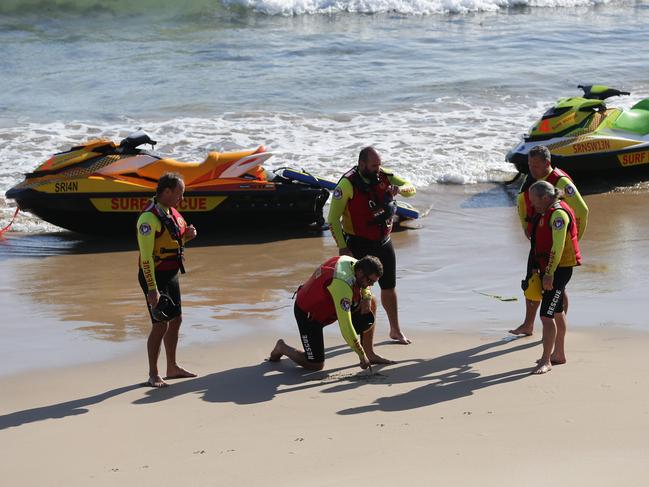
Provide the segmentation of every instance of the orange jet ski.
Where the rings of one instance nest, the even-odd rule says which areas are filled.
[[[203,162],[182,162],[158,156],[139,147],[148,143],[153,147],[156,143],[145,132],[135,132],[117,144],[109,140],[95,140],[54,155],[25,177],[23,181],[7,191],[6,197],[15,200],[20,209],[31,212],[47,222],[72,231],[88,234],[109,234],[134,232],[138,215],[147,205],[155,191],[159,177],[168,172],[175,172],[182,175],[186,185],[184,199],[179,208],[184,217],[203,232],[220,232],[227,229],[260,227],[297,229],[315,225],[322,226],[324,222],[322,210],[329,194],[327,190],[266,171],[261,165],[273,155],[262,147],[238,152],[210,152]]]

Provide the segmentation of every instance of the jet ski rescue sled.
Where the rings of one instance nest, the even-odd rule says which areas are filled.
[[[287,178],[298,181],[318,187],[321,187],[326,189],[332,191],[336,188],[337,183],[331,180],[325,178],[317,177],[306,172],[288,168],[283,168],[278,170],[278,173]],[[420,215],[419,211],[408,203],[400,200],[396,202],[395,213],[399,221],[419,219]]]
[[[238,227],[249,229],[257,227],[298,229],[313,224],[321,226],[324,222],[322,210],[329,193],[324,189],[284,177],[265,170],[261,165],[273,155],[263,148],[234,152],[210,152],[203,162],[183,162],[161,157],[138,147],[145,144],[156,145],[146,133],[138,132],[127,137],[118,145],[109,140],[95,140],[54,155],[7,192],[5,197],[16,200],[19,209],[31,212],[47,222],[79,233],[108,235],[134,231],[138,214],[146,207],[154,193],[159,177],[168,172],[175,172],[182,175],[186,186],[184,199],[179,208],[186,220],[203,232],[219,232]]]
[[[567,172],[572,176],[582,176],[599,173],[624,174],[633,169],[649,172],[649,98],[641,100],[629,109],[611,108],[607,107],[604,101],[611,96],[630,95],[630,93],[600,85],[579,86],[584,92],[582,97],[560,98],[531,128],[518,145],[507,154],[506,159],[515,165],[519,172],[527,173],[527,154],[532,147],[543,144],[548,147],[552,156],[552,163]]]

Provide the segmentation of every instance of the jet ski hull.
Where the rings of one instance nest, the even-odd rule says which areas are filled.
[[[186,191],[179,209],[188,223],[193,224],[203,233],[214,233],[241,228],[296,228],[323,223],[322,209],[328,197],[327,191],[294,184],[277,184],[275,189],[268,190],[212,191]],[[28,188],[18,190],[12,189],[7,192],[7,198],[15,199],[21,210],[27,211],[52,224],[73,231],[85,234],[104,235],[134,233],[138,216],[151,200],[152,192],[84,193],[49,194]]]
[[[552,152],[552,165],[564,170],[573,177],[582,178],[592,175],[613,175],[627,173],[638,173],[645,172],[649,176],[649,142],[646,146],[640,146],[633,149],[610,152],[589,153],[570,155],[563,155]],[[528,164],[527,157],[528,149],[524,151],[510,152],[505,160],[515,165],[517,172],[528,173]]]

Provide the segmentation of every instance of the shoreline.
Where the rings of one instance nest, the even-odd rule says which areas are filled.
[[[528,245],[519,230],[511,195],[497,184],[472,187],[450,186],[421,191],[415,203],[420,209],[433,208],[418,224],[422,228],[400,231],[392,235],[397,254],[397,283],[402,327],[407,334],[421,330],[474,330],[481,335],[502,336],[522,321],[523,296],[518,284],[523,275]],[[85,364],[97,359],[117,357],[143,347],[150,328],[136,276],[137,252],[126,241],[119,250],[97,250],[97,241],[80,253],[78,239],[47,236],[43,238],[29,237],[23,249],[20,237],[14,237],[2,251],[19,257],[1,259],[0,307],[5,310],[4,337],[0,350],[10,363],[0,377],[24,369],[35,369],[72,363]],[[318,237],[298,238],[258,243],[192,246],[187,249],[187,275],[181,279],[184,314],[181,343],[216,343],[253,335],[269,329],[290,334],[294,327],[291,298],[296,286],[312,272],[315,266],[337,252],[332,238],[326,233]],[[649,254],[649,229],[637,224],[644,216],[643,209],[649,202],[647,193],[586,195],[592,216],[583,244],[584,265],[577,269],[569,286],[572,306],[568,326],[574,328],[615,324],[648,330],[644,318],[644,291],[649,284],[649,264],[643,256]],[[379,305],[377,341],[388,335],[385,313]]]

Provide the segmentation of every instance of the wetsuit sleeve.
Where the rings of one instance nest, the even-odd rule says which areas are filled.
[[[350,181],[346,178],[342,178],[334,190],[332,196],[332,198],[327,220],[329,227],[339,249],[347,247],[343,231],[341,220],[348,202],[353,196],[353,187]]]
[[[331,283],[327,288],[333,299],[336,311],[338,321],[341,332],[347,344],[357,353],[360,358],[364,357],[364,353],[357,335],[353,327],[350,309],[353,296],[353,292],[350,286],[345,282],[340,279],[334,278]],[[348,303],[343,307],[342,302]]]
[[[150,212],[145,212],[139,218],[137,224],[137,237],[140,254],[140,266],[143,272],[149,290],[155,290],[157,287],[155,279],[155,264],[153,254],[155,243],[155,234],[161,230],[161,224],[158,218]]]
[[[527,232],[528,223],[526,219],[527,219],[527,206],[525,198],[523,193],[519,193],[517,197],[517,210],[519,219],[522,227],[525,232]]]
[[[552,246],[548,260],[548,264],[544,272],[547,275],[553,275],[560,262],[563,252],[567,235],[567,230],[569,222],[569,215],[563,210],[557,210],[553,212],[550,222],[552,230]]]
[[[572,209],[575,215],[578,232],[578,239],[580,240],[585,232],[588,221],[589,210],[586,204],[575,185],[563,176],[557,183],[557,188],[562,190],[565,193],[564,200]]]
[[[401,177],[393,174],[388,174],[388,178],[391,184],[399,187],[399,193],[401,196],[408,197],[414,196],[416,193],[416,188],[412,183]]]

